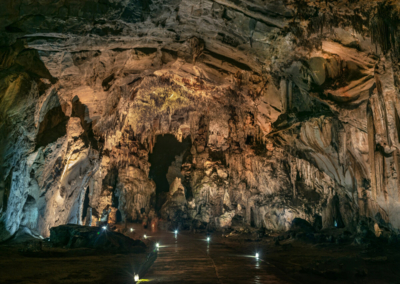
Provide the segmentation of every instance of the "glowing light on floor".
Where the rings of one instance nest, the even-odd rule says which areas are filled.
[[[136,274],[134,276],[134,281],[137,282],[139,281],[139,276],[140,275]]]
[[[207,237],[207,242],[211,241],[210,240],[210,237]]]
[[[259,253],[256,253],[255,256],[256,259],[259,259]]]
[[[144,239],[147,239],[147,235],[145,233],[144,235]]]
[[[107,229],[107,226],[103,226],[102,229],[105,230]]]
[[[156,243],[156,247],[159,248],[159,243]]]
[[[178,232],[178,230],[175,230],[175,234],[179,233]]]
[[[133,228],[130,228],[130,231],[133,232]]]

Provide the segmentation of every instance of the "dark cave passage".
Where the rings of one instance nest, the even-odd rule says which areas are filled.
[[[61,105],[48,111],[44,117],[43,121],[39,124],[39,129],[36,140],[36,149],[42,146],[45,146],[58,140],[57,139],[66,135],[66,127],[69,119],[62,110]]]
[[[175,156],[180,155],[190,149],[191,145],[190,137],[188,137],[181,142],[178,141],[174,135],[170,134],[162,135],[157,136],[155,145],[153,149],[153,153],[149,154],[149,161],[151,164],[149,175],[149,178],[153,180],[156,184],[156,210],[158,211],[166,200],[166,195],[169,191],[169,183],[166,176],[169,167],[175,160]]]

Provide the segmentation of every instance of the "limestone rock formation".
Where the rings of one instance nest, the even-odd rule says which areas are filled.
[[[187,218],[187,202],[185,194],[185,189],[181,182],[181,179],[177,178],[171,183],[169,193],[166,201],[161,209],[161,217],[167,220],[175,220],[181,218]]]
[[[120,233],[108,231],[101,229],[70,224],[68,225],[63,225],[52,228],[50,232],[50,241],[53,247],[80,248],[86,248],[107,250],[111,252],[127,253],[144,251],[145,244],[139,240],[132,240],[131,238],[127,237]]]
[[[220,0],[211,1],[125,0],[42,1],[4,0],[0,5],[0,240],[8,239],[23,226],[47,238],[52,227],[68,223],[94,225],[107,222],[138,221],[159,214],[172,221],[178,214],[185,222],[222,229],[238,224],[277,230],[288,230],[296,217],[325,228],[339,226],[354,232],[360,219],[394,230],[400,229],[400,170],[399,21],[399,5],[396,1]],[[190,137],[191,147],[180,152],[167,174],[171,189],[161,210],[156,206],[157,184],[149,178],[150,167],[149,157],[160,135],[173,134],[179,142]]]

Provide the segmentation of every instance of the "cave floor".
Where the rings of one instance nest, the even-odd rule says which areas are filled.
[[[127,235],[136,239],[142,239],[148,246],[148,252],[154,250],[156,242],[160,244],[157,258],[146,274],[141,274],[142,281],[153,283],[325,283],[400,283],[400,252],[396,247],[386,246],[369,247],[355,246],[350,243],[336,244],[332,243],[314,244],[289,239],[275,243],[273,236],[258,238],[253,234],[241,234],[234,236],[224,237],[222,233],[213,233],[209,242],[207,242],[205,233],[178,232],[176,236],[170,231],[151,228],[144,230],[140,224],[127,224]],[[133,283],[133,272],[141,269],[141,265],[148,258],[148,253],[125,254],[114,254],[96,253],[86,250],[48,249],[44,241],[39,253],[26,250],[26,246],[20,243],[8,245],[0,245],[0,283]],[[254,256],[257,251],[260,255],[259,261]],[[147,234],[147,239],[143,239],[143,234]]]
[[[331,243],[315,244],[294,240],[285,240],[276,244],[273,236],[259,239],[252,234],[244,234],[234,237],[225,238],[221,233],[212,233],[210,243],[207,243],[205,234],[197,233],[191,233],[187,231],[179,232],[176,237],[172,232],[146,230],[147,234],[153,245],[158,241],[160,245],[157,259],[143,278],[151,283],[305,283],[309,284],[318,283],[369,283],[373,284],[394,283],[399,283],[400,275],[400,252],[394,247],[384,245],[368,247],[354,245],[350,242],[339,244]],[[340,229],[329,233],[333,235],[343,233]],[[253,257],[257,251],[260,255],[259,262]]]
[[[392,246],[387,244],[383,244],[368,246],[354,245],[351,239],[345,243],[309,243],[301,241],[289,239],[277,242],[274,236],[259,238],[255,237],[254,234],[244,234],[231,237],[224,237],[219,234],[216,240],[227,246],[240,252],[243,252],[255,250],[260,251],[264,259],[295,279],[301,283],[314,284],[321,283],[332,284],[336,283],[385,284],[400,283],[400,251],[398,246]],[[336,229],[323,232],[334,236],[341,234],[343,230]]]
[[[69,283],[94,283],[98,284],[107,283],[133,283],[133,271],[138,270],[147,259],[149,253],[142,253],[116,254],[96,252],[88,249],[76,249],[72,250],[47,248],[43,241],[42,249],[38,252],[26,250],[27,245],[21,243],[9,245],[0,245],[0,283],[48,284]]]
[[[157,259],[144,277],[143,281],[148,281],[151,283],[299,283],[268,262],[262,259],[256,260],[254,251],[249,252],[249,254],[240,253],[224,244],[211,238],[210,242],[207,242],[205,234],[194,234],[186,231],[176,234],[166,231],[152,231],[146,231],[148,238],[154,244],[158,242],[160,246],[158,250],[158,255]],[[136,227],[136,232],[141,230]]]

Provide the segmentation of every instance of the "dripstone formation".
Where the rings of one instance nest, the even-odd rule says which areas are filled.
[[[158,217],[183,227],[225,229],[238,224],[278,231],[287,231],[295,218],[305,219],[316,228],[344,227],[353,232],[361,220],[372,229],[396,232],[400,227],[400,181],[399,8],[396,1],[225,0],[202,1],[186,0],[3,0],[0,7],[0,242],[24,227],[47,238],[51,228],[68,223],[85,225],[148,220]],[[162,135],[174,135],[178,142],[190,138],[190,147],[182,147],[166,174],[170,191],[159,195],[156,182],[149,178],[151,153]]]

